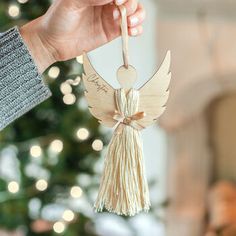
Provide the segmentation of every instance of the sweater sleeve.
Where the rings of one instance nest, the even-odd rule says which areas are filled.
[[[42,77],[38,71],[37,67],[34,62],[20,34],[18,29],[15,27],[4,33],[0,35],[0,131],[9,124],[43,101],[50,97],[51,93],[48,87],[44,83]]]

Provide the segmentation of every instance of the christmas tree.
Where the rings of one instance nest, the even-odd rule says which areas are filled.
[[[85,236],[96,235],[92,218],[93,214],[92,209],[94,198],[93,190],[98,188],[98,182],[99,178],[96,173],[97,161],[106,139],[103,135],[98,123],[89,113],[83,95],[83,91],[80,85],[80,77],[82,73],[82,57],[70,61],[53,65],[44,75],[44,79],[51,89],[53,96],[48,100],[35,108],[9,126],[0,133],[0,229],[11,230],[21,229],[24,235],[52,235],[59,233],[69,236],[81,235]],[[21,25],[43,14],[48,8],[51,1],[47,0],[20,0],[16,1],[2,0],[0,4],[0,31],[4,31],[16,25]]]

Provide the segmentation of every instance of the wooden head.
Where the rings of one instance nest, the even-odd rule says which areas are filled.
[[[122,88],[124,88],[126,90],[131,90],[129,89],[133,88],[135,81],[136,83],[137,77],[137,73],[136,69],[132,66],[128,65],[130,66],[127,68],[124,66],[122,66],[118,69],[117,74],[117,78]]]

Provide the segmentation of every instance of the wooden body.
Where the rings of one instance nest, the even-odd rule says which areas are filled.
[[[83,78],[85,89],[85,95],[89,105],[89,109],[92,115],[98,119],[100,123],[112,128],[117,124],[117,120],[113,119],[114,114],[117,109],[115,102],[115,89],[104,80],[95,70],[92,66],[87,55],[84,53],[84,67],[85,75],[84,73]],[[139,105],[139,112],[145,112],[145,117],[138,121],[139,125],[144,128],[154,123],[161,115],[164,111],[169,95],[169,86],[171,77],[171,73],[169,72],[170,66],[170,52],[168,52],[163,63],[160,68],[154,76],[145,84],[139,89],[140,96]],[[129,68],[122,67],[117,71],[118,79],[122,87],[128,91],[133,85],[136,80],[136,76],[135,69],[129,65]]]

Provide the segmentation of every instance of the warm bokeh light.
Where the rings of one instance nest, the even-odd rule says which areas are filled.
[[[81,77],[79,76],[77,76],[73,83],[73,86],[78,86],[79,85],[81,81]]]
[[[48,186],[48,182],[46,181],[47,180],[41,179],[37,181],[35,185],[36,189],[40,191],[45,191],[46,190]]]
[[[52,141],[50,145],[50,147],[49,147],[52,152],[58,153],[62,152],[63,148],[63,142],[61,140],[55,139],[57,140]]]
[[[40,146],[36,145],[35,145],[30,148],[30,152],[31,156],[36,158],[41,156],[42,154],[42,150]]]
[[[59,234],[64,232],[65,230],[65,223],[58,221],[60,222],[56,222],[53,226],[53,230],[57,233]]]
[[[84,140],[88,139],[89,135],[89,133],[88,129],[84,128],[79,128],[81,129],[78,129],[76,134],[78,139],[80,140]]]
[[[97,151],[101,151],[103,148],[103,142],[101,140],[97,139],[93,141],[95,142],[92,143],[92,146],[93,150]]]
[[[75,216],[74,212],[70,210],[65,210],[62,217],[65,221],[70,222],[74,220]]]
[[[15,182],[17,181],[11,181],[13,182],[9,182],[8,186],[8,190],[9,192],[14,194],[18,192],[19,190],[19,183]]]
[[[63,102],[67,105],[72,105],[76,102],[76,98],[74,94],[70,93],[71,94],[66,94],[63,98]]]
[[[66,82],[63,82],[60,87],[60,89],[62,93],[62,94],[66,95],[72,93],[72,88],[70,84]]]
[[[28,2],[30,0],[17,0],[19,3],[23,4]]]
[[[79,76],[77,76],[74,80],[72,79],[68,79],[66,82],[71,85],[74,86],[78,86],[81,81],[81,77]]]
[[[59,78],[58,77],[60,73],[60,68],[56,66],[54,66],[50,68],[48,72],[48,76],[53,79]]]
[[[73,198],[80,198],[81,197],[83,193],[82,189],[78,186],[74,186],[73,188],[72,186],[70,193]]]
[[[10,17],[11,16],[13,18],[17,18],[20,14],[20,10],[19,6],[15,4],[11,4],[8,9],[8,13]]]

